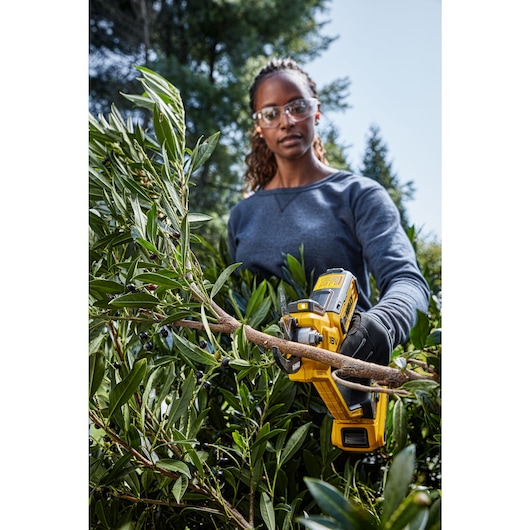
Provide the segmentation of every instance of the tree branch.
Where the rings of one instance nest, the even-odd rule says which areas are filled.
[[[436,376],[431,376],[408,370],[402,370],[367,362],[323,349],[290,341],[263,333],[245,324],[244,329],[245,335],[250,342],[269,349],[277,347],[281,353],[311,359],[329,365],[336,368],[345,370],[344,375],[375,379],[381,384],[392,388],[396,388],[411,380],[434,380]],[[208,324],[212,331],[224,333],[234,333],[242,324],[226,313],[218,319],[219,324]],[[175,320],[171,325],[196,329],[204,329],[203,322],[184,320]]]

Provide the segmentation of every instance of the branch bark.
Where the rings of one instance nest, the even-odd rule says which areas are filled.
[[[245,324],[244,330],[247,340],[262,347],[270,349],[277,347],[281,353],[314,360],[342,370],[341,375],[373,379],[381,385],[389,387],[390,389],[399,387],[408,381],[417,380],[437,380],[436,375],[423,374],[406,369],[403,370],[375,364],[353,358],[321,348],[290,341],[263,333]],[[239,321],[227,313],[214,301],[205,296],[192,281],[190,287],[195,297],[211,309],[217,320],[217,324],[209,324],[210,330],[230,334],[238,330],[242,325]],[[200,322],[185,320],[175,320],[172,325],[204,330],[204,325]]]

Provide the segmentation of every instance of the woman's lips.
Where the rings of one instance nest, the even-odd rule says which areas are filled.
[[[279,143],[283,145],[290,145],[296,143],[298,143],[301,138],[301,135],[296,134],[292,134],[284,137],[279,140]]]

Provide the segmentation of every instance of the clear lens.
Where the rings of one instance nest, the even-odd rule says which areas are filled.
[[[292,120],[296,122],[303,121],[316,111],[318,104],[318,100],[315,98],[310,98],[306,99],[299,99],[291,102],[283,106],[275,106],[265,107],[252,115],[252,116],[262,128],[273,128],[279,126],[282,114],[287,113]]]

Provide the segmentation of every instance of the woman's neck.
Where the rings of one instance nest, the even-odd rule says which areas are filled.
[[[279,161],[277,170],[273,178],[266,184],[265,189],[287,188],[304,186],[320,180],[335,172],[336,170],[322,163],[316,158],[310,160],[306,163],[302,163],[301,159],[294,161]]]

